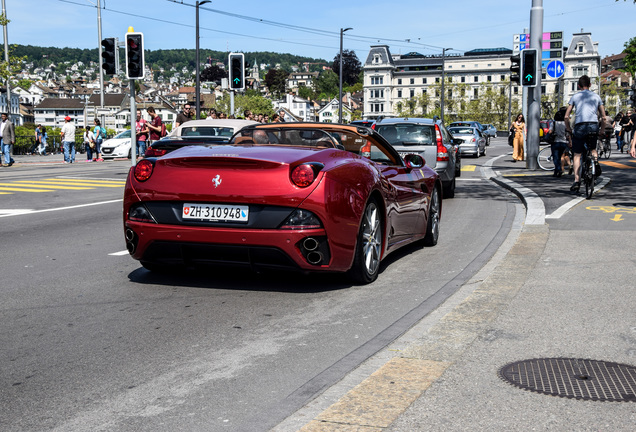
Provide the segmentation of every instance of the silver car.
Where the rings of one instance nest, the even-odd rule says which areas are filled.
[[[486,139],[478,127],[459,126],[449,127],[449,131],[456,140],[461,140],[459,147],[459,151],[463,157],[463,155],[472,155],[478,158],[480,155],[486,155]]]
[[[456,178],[461,175],[461,161],[457,146],[451,135],[441,121],[423,118],[386,118],[376,123],[375,130],[381,135],[403,156],[412,153],[418,154],[424,158],[426,165],[435,170],[439,175],[444,188],[443,193],[443,198],[453,198],[455,194]]]
[[[497,135],[497,130],[495,126],[491,124],[485,124],[485,134],[489,136],[491,138],[495,138]]]

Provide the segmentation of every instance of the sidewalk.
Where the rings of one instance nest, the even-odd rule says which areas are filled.
[[[525,163],[513,163],[508,155],[495,159],[481,174],[519,195],[528,209],[519,213],[509,236],[489,263],[441,307],[360,368],[361,381],[344,394],[338,396],[332,388],[323,395],[322,402],[330,398],[337,400],[317,415],[307,418],[302,428],[283,423],[273,430],[396,432],[431,431],[523,431],[527,430],[562,431],[636,431],[636,322],[634,286],[634,253],[636,218],[618,230],[595,229],[593,225],[584,230],[551,228],[546,222],[546,210],[540,193],[511,180],[517,173],[529,176],[551,176],[550,172],[525,170]],[[546,386],[548,394],[524,390],[501,378],[504,366],[521,361],[523,366],[544,365],[529,371],[530,385]],[[624,398],[628,403],[579,400],[574,397],[600,389],[600,398]],[[557,208],[573,200],[571,193],[552,193],[555,202],[548,207]],[[555,191],[568,187],[571,179],[555,179]],[[621,375],[611,375],[617,370],[610,362],[632,366],[620,369]],[[526,375],[517,372],[506,376],[518,381]],[[601,362],[605,369],[590,369],[597,364],[588,360]],[[611,179],[605,178],[596,186],[607,185]],[[560,368],[565,363],[573,365],[571,370]]]

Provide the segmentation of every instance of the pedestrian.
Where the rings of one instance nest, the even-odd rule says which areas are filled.
[[[561,177],[563,173],[562,157],[565,152],[567,147],[571,147],[572,145],[570,141],[569,136],[566,132],[566,128],[564,118],[567,107],[562,107],[554,114],[554,121],[550,128],[550,134],[555,138],[551,144],[551,148],[552,156],[555,167],[553,177]]]
[[[636,158],[636,137],[633,139],[632,140],[630,145],[629,154],[632,156],[630,157]]]
[[[208,114],[206,118],[208,120],[212,119],[216,119],[218,118],[216,110],[213,108],[211,108],[208,112]]]
[[[93,131],[95,146],[93,157],[93,161],[98,162],[103,162],[104,160],[101,154],[101,146],[105,138],[106,138],[107,132],[105,128],[101,126],[101,122],[98,118],[94,118],[94,123],[95,127],[94,127]]]
[[[149,132],[147,125],[147,121],[141,117],[141,110],[137,110],[136,115],[136,132],[137,152],[137,156],[142,159],[146,151]]]
[[[631,109],[627,111],[626,115],[623,116],[621,120],[621,146],[620,150],[623,154],[623,147],[630,144],[630,134],[632,127],[631,115],[633,114]]]
[[[524,161],[524,139],[526,131],[524,115],[520,113],[516,118],[512,125],[511,129],[511,133],[514,133],[513,148],[513,154],[512,156],[513,162],[520,161]]]
[[[38,154],[40,154],[41,136],[41,124],[38,124],[35,129],[34,136],[35,134],[35,141],[34,145],[31,149],[30,153],[33,155]]]
[[[285,122],[285,111],[284,109],[280,109],[279,114],[280,118],[280,122]]]
[[[275,113],[272,117],[272,123],[277,123],[281,122],[280,115]]]
[[[93,160],[92,158],[93,150],[95,147],[95,143],[94,136],[88,124],[85,128],[83,135],[83,140],[86,152],[87,158],[87,162],[92,162]]]
[[[61,129],[61,138],[63,146],[64,156],[64,163],[68,163],[72,164],[75,160],[76,151],[75,146],[75,135],[76,129],[73,121],[70,116],[65,116],[65,123]]]
[[[623,145],[622,140],[622,127],[621,122],[623,117],[623,113],[622,112],[618,112],[614,119],[614,132],[616,137],[617,145],[617,150],[622,150]]]
[[[249,120],[255,120],[254,115],[250,110],[245,110],[244,113],[244,119]]]
[[[632,141],[635,135],[636,129],[636,111],[631,111],[630,109],[631,112],[630,117],[631,131],[630,142]],[[634,86],[631,87],[634,89]]]
[[[178,127],[184,123],[191,120],[191,105],[189,104],[185,104],[185,105],[182,112],[178,114],[175,123],[175,127]]]
[[[153,142],[160,139],[161,137],[162,124],[162,120],[160,116],[156,114],[154,107],[149,106],[146,110],[150,117],[151,117],[151,121],[146,123],[146,127],[148,128],[149,132],[149,137],[150,141],[146,144],[150,145]]]
[[[605,112],[602,100],[596,93],[590,91],[591,82],[589,76],[583,74],[578,81],[578,87],[581,90],[572,96],[565,114],[566,128],[568,132],[572,132],[570,121],[570,115],[574,109],[576,114],[572,140],[573,140],[572,147],[574,155],[574,182],[570,188],[571,192],[578,192],[580,185],[580,174],[579,169],[581,162],[581,156],[586,150],[586,137],[591,134],[598,134],[599,130],[599,121],[605,117]],[[597,161],[598,157],[595,146],[590,149],[595,165],[595,171],[596,175],[601,175],[601,168]],[[604,135],[605,123],[600,121],[600,135]]]
[[[48,135],[46,131],[46,127],[42,125],[41,130],[41,134],[40,147],[39,151],[41,155],[46,156],[46,152]]]
[[[15,162],[11,155],[11,146],[15,144],[15,131],[13,123],[8,119],[8,113],[1,113],[0,132],[0,145],[4,159],[2,165],[4,167],[8,167],[12,166]]]

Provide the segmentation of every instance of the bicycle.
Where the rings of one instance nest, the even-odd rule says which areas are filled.
[[[598,158],[605,157],[605,159],[609,159],[611,152],[611,143],[610,141],[611,137],[611,133],[607,133],[607,129],[604,137],[599,137],[597,144],[597,150]]]
[[[586,136],[585,141],[585,153],[581,156],[580,175],[580,181],[584,183],[585,187],[585,195],[587,199],[591,199],[592,195],[593,195],[595,182],[597,175],[596,176],[597,167],[592,155],[592,151],[595,147],[598,139],[598,133],[591,133]],[[572,188],[573,191],[578,192],[579,191],[580,183]]]
[[[549,171],[555,169],[551,148],[551,146],[547,146],[542,149],[538,152],[537,158],[538,166],[543,170]]]

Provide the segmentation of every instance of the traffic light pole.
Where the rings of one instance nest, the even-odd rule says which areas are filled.
[[[103,67],[102,48],[101,44],[102,38],[101,13],[101,1],[97,0],[98,27],[98,37],[99,45],[98,47],[99,51],[98,56],[99,54],[99,62],[100,68],[99,66],[100,88],[100,107],[104,107],[104,72]]]
[[[131,111],[130,115],[131,121],[131,155],[132,167],[136,166],[137,154],[136,124],[136,111],[135,88],[135,82],[134,78],[129,80],[130,90],[130,107]]]
[[[526,167],[530,170],[539,170],[537,158],[539,150],[540,138],[539,132],[540,124],[541,96],[541,68],[543,33],[543,0],[532,0],[532,7],[530,15],[530,47],[537,50],[536,61],[536,86],[527,88],[527,118],[526,151],[527,155],[526,160]]]

